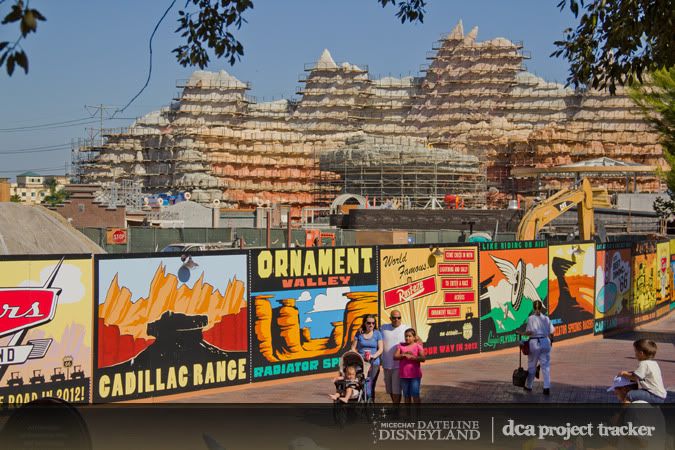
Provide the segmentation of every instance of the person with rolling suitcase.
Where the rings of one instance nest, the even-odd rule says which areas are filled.
[[[541,367],[541,371],[543,374],[543,395],[550,395],[550,356],[552,344],[552,337],[555,330],[550,319],[542,312],[544,307],[541,301],[537,300],[533,302],[534,313],[528,317],[525,335],[529,336],[528,345],[529,345],[528,362],[528,374],[526,382],[523,388],[527,391],[531,391],[537,368],[537,362]]]

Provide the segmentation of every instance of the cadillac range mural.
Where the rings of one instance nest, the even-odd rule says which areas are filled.
[[[255,381],[337,370],[340,355],[349,348],[357,331],[361,327],[365,314],[377,314],[378,297],[376,271],[377,258],[375,246],[346,248],[282,249],[259,250],[252,252],[251,326],[252,330],[252,380]]]
[[[98,403],[163,395],[185,391],[244,383],[248,381],[248,348],[247,257],[245,252],[196,256],[148,257],[128,258],[100,257],[96,258],[98,286],[96,313],[96,377],[94,398]]]
[[[23,261],[19,260],[0,261],[0,340],[0,407],[13,407],[46,397],[54,397],[73,403],[89,403],[90,397],[92,329],[91,324],[92,302],[92,275],[91,260],[71,257],[58,260],[39,259]]]

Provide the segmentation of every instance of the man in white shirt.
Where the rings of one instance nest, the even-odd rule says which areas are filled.
[[[401,312],[397,310],[392,310],[390,314],[391,324],[386,324],[381,326],[380,331],[383,336],[383,342],[384,350],[382,356],[382,366],[384,369],[386,392],[390,395],[394,405],[399,405],[401,400],[401,392],[399,372],[399,361],[393,360],[397,345],[405,341],[405,331],[409,326],[402,324]]]

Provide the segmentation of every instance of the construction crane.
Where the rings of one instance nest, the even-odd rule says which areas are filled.
[[[595,234],[593,202],[593,193],[591,185],[588,179],[584,178],[574,188],[561,190],[549,198],[535,205],[526,212],[519,225],[517,235],[517,240],[534,240],[543,227],[576,205],[579,225],[579,239],[584,240],[591,240]]]

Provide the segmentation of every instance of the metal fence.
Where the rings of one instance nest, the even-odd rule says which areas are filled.
[[[245,247],[265,247],[267,238],[266,229],[262,228],[167,228],[145,227],[129,227],[127,231],[127,244],[118,245],[106,243],[106,228],[80,228],[79,230],[108,253],[138,253],[159,251],[168,245],[175,243],[224,243],[231,242],[240,237],[244,239]],[[458,230],[410,230],[408,234],[408,242],[412,244],[428,244],[455,243],[459,241],[462,232]],[[357,230],[348,230],[339,229],[330,231],[336,233],[336,246],[355,246]],[[271,229],[271,247],[276,248],[286,247],[287,229]],[[290,242],[295,246],[305,246],[305,231],[301,229],[293,229]],[[515,237],[513,233],[500,233],[495,240],[513,240]],[[323,245],[330,245],[329,241],[325,240]]]

